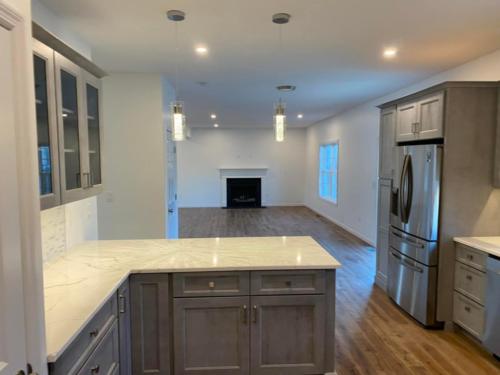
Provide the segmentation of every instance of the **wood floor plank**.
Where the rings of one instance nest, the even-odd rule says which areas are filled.
[[[375,249],[333,223],[304,207],[272,207],[263,209],[188,208],[180,210],[180,237],[290,236],[310,235],[342,263],[343,267],[337,272],[336,343],[336,362],[338,375],[364,375],[369,374],[386,375],[426,375],[430,374],[457,375],[500,375],[500,363],[468,337],[459,331],[426,330],[393,303],[381,289],[374,285],[375,267]]]

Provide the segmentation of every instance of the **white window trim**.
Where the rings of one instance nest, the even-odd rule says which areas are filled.
[[[317,174],[316,182],[318,183],[316,191],[318,198],[332,205],[337,206],[339,205],[340,195],[339,175],[340,157],[340,143],[339,139],[334,139],[332,140],[324,141],[319,144],[317,153],[318,161],[318,166],[316,170]],[[336,176],[337,194],[337,200],[335,201],[331,199],[327,198],[321,196],[319,192],[320,188],[320,166],[321,168],[320,151],[322,146],[332,145],[336,144],[338,148],[337,166],[336,167],[337,172]]]

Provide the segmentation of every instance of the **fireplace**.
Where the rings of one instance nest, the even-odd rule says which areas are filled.
[[[261,178],[226,178],[227,190],[227,208],[252,208],[261,207]]]

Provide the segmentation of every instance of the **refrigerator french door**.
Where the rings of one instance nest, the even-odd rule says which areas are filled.
[[[436,325],[435,315],[436,309],[438,249],[439,208],[442,153],[442,146],[435,144],[398,146],[396,165],[396,175],[391,196],[391,220],[388,280],[388,294],[398,305],[427,327]]]

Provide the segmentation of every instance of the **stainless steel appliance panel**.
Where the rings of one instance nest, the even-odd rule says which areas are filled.
[[[437,266],[438,262],[438,244],[434,241],[428,241],[412,236],[394,228],[391,228],[389,237],[390,239],[390,246],[399,252],[419,262],[429,266]]]
[[[485,327],[482,341],[486,348],[496,355],[500,357],[500,257],[496,257],[490,254],[487,261],[487,276],[486,299],[486,307],[485,311],[486,317]]]
[[[436,241],[438,237],[440,182],[441,176],[442,146],[434,144],[398,146],[396,165],[396,178],[394,182],[391,205],[391,225],[409,234],[430,241]]]
[[[397,304],[421,323],[427,326],[431,326],[436,324],[435,316],[436,304],[436,293],[437,271],[436,267],[429,267],[419,263],[391,248],[389,257],[388,280],[388,294]]]

